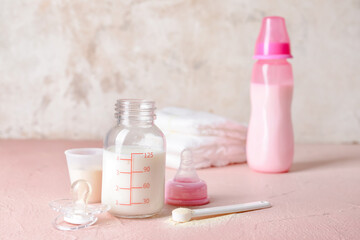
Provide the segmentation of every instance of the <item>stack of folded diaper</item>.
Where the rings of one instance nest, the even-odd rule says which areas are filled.
[[[156,125],[163,131],[166,137],[167,147],[167,158],[166,163],[167,167],[178,168],[180,163],[180,154],[185,148],[192,149],[195,166],[197,168],[204,168],[214,166],[223,166],[232,163],[246,162],[246,141],[247,129],[246,125],[209,113],[174,107],[170,107],[157,111]]]

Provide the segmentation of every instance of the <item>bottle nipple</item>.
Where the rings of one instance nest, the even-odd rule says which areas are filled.
[[[180,166],[174,178],[174,181],[179,182],[187,182],[192,183],[201,181],[197,174],[195,169],[193,160],[192,155],[192,151],[188,149],[186,149],[181,152],[181,161]]]
[[[284,18],[275,16],[267,17],[263,18],[261,29],[256,42],[254,59],[281,59],[292,58],[290,47],[290,42],[286,27],[285,20]]]
[[[181,161],[180,166],[173,180],[169,180],[166,184],[165,189],[165,200],[167,204],[175,205],[180,206],[194,206],[206,204],[210,201],[207,195],[207,186],[205,182],[199,178],[196,172],[192,155],[192,151],[189,149],[184,149],[181,154]]]

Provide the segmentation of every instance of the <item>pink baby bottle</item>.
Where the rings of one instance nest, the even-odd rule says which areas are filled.
[[[262,22],[261,30],[256,43],[254,59],[258,59],[254,65],[250,90],[251,106],[251,115],[249,125],[247,143],[247,156],[248,164],[254,171],[269,173],[278,173],[287,172],[290,168],[293,160],[294,146],[293,132],[291,116],[291,106],[293,91],[293,82],[292,67],[286,58],[291,58],[290,43],[285,24],[284,18],[280,17],[265,17]]]

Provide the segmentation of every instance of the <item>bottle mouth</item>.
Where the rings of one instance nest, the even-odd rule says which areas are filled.
[[[153,121],[156,117],[155,112],[156,108],[155,105],[155,101],[151,100],[141,99],[118,99],[115,105],[115,117],[120,121],[144,122],[153,122]]]

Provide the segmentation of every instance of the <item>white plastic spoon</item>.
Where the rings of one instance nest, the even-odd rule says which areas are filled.
[[[193,218],[196,217],[200,217],[217,215],[224,214],[241,212],[254,210],[266,208],[271,207],[270,203],[266,201],[256,201],[258,202],[253,202],[241,204],[232,205],[215,207],[210,208],[194,209],[182,208],[178,208],[172,211],[172,220],[178,222],[185,222],[189,221]]]

